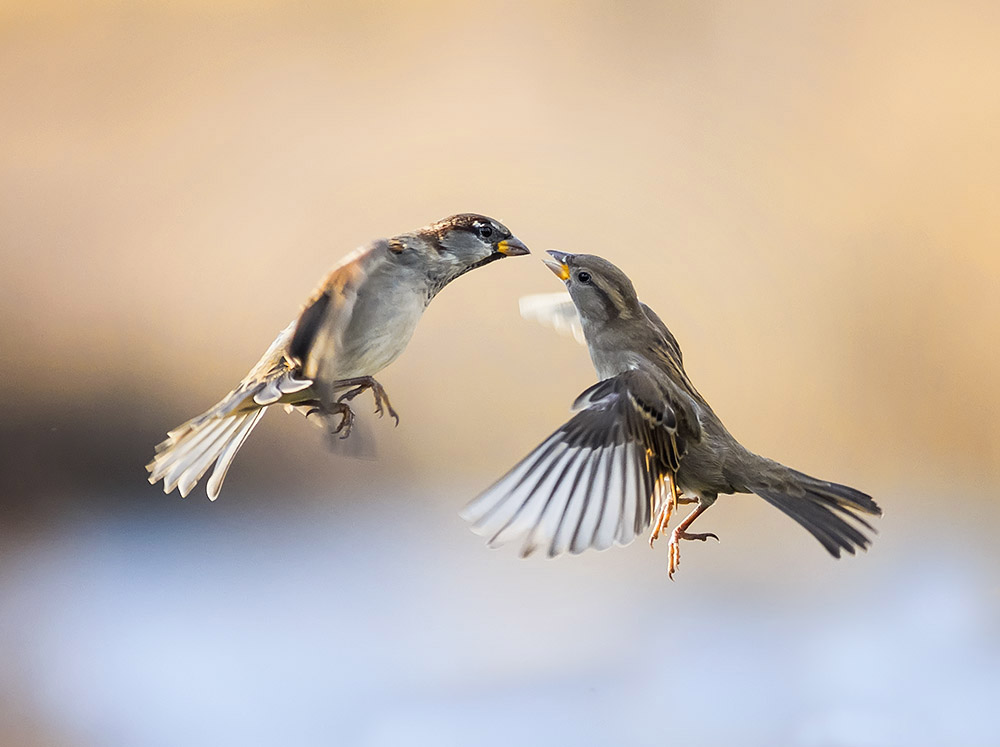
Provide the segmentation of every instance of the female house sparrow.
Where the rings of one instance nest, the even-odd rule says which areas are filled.
[[[685,374],[680,347],[656,313],[640,302],[630,280],[621,270],[600,257],[551,251],[546,265],[566,283],[570,298],[532,297],[521,303],[525,316],[544,319],[563,331],[582,331],[600,381],[577,397],[574,416],[489,489],[470,503],[463,512],[477,533],[488,537],[492,547],[523,536],[522,556],[544,546],[550,556],[628,543],[654,520],[650,545],[667,525],[677,503],[697,503],[696,507],[672,532],[669,543],[669,572],[671,579],[679,564],[679,540],[719,539],[713,533],[690,533],[687,528],[724,493],[755,493],[799,522],[834,556],[868,546],[870,539],[847,518],[874,532],[874,528],[857,513],[880,515],[882,511],[870,496],[846,486],[819,480],[748,451],[731,435]],[[578,319],[570,318],[574,306]]]
[[[384,390],[372,377],[396,359],[407,345],[427,305],[444,286],[465,273],[507,256],[528,255],[528,248],[498,221],[478,214],[459,214],[394,238],[377,240],[345,257],[326,277],[294,322],[284,329],[239,385],[210,410],[169,432],[147,468],[151,485],[162,479],[167,494],[177,487],[185,497],[214,462],[215,466],[206,488],[210,499],[216,499],[234,456],[269,406],[278,404],[324,418],[340,417],[334,432],[346,439],[356,416],[348,403],[365,389],[371,389],[379,416],[386,412],[399,422]]]

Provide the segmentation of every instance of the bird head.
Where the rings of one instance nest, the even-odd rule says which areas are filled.
[[[603,258],[585,254],[573,254],[549,250],[551,258],[542,260],[565,284],[584,324],[602,323],[624,318],[641,316],[641,309],[633,284],[621,270]]]
[[[466,213],[452,216],[425,227],[409,237],[401,237],[399,256],[402,261],[407,261],[406,247],[415,250],[411,256],[425,264],[434,286],[434,292],[464,273],[506,257],[529,254],[528,248],[497,220],[478,214]]]

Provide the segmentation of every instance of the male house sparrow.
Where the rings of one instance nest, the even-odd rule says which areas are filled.
[[[715,534],[688,532],[691,523],[715,502],[719,493],[755,493],[799,522],[834,556],[868,546],[870,539],[847,518],[874,532],[874,528],[857,513],[880,515],[882,511],[870,496],[847,486],[819,480],[748,451],[731,435],[685,374],[679,344],[656,314],[639,301],[629,277],[601,257],[552,251],[545,264],[566,283],[570,298],[530,297],[522,302],[523,315],[546,320],[562,331],[582,331],[600,381],[577,397],[572,418],[462,512],[477,533],[488,537],[492,547],[523,536],[522,556],[544,546],[550,556],[628,543],[655,519],[649,540],[651,545],[668,524],[677,503],[697,503],[696,508],[671,532],[668,568],[671,579],[679,564],[679,540],[719,539]]]
[[[346,439],[356,416],[348,403],[365,389],[371,389],[379,416],[386,412],[399,422],[384,390],[372,377],[396,359],[407,345],[427,305],[444,286],[465,273],[507,256],[528,255],[528,248],[498,221],[476,214],[459,214],[394,238],[377,240],[345,257],[328,275],[294,321],[284,329],[239,385],[210,410],[169,432],[147,468],[151,485],[162,478],[167,494],[177,487],[185,497],[214,462],[215,466],[206,488],[210,499],[216,499],[234,456],[269,406],[278,404],[324,418],[340,417],[334,432]]]

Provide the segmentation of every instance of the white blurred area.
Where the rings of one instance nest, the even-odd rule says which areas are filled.
[[[487,552],[437,496],[414,491],[397,504],[387,493],[352,495],[356,504],[325,494],[308,506],[295,499],[281,510],[251,509],[234,498],[153,519],[102,517],[19,552],[0,572],[5,744],[162,745],[224,744],[501,745],[513,744],[992,745],[997,737],[995,706],[1000,666],[997,552],[983,553],[989,536],[967,525],[953,526],[937,548],[897,510],[869,555],[835,563],[814,541],[756,499],[744,496],[706,519],[723,543],[685,546],[676,582],[665,579],[665,548],[633,547],[567,559],[518,561],[512,552]],[[883,495],[889,505],[904,505],[911,495]],[[462,490],[447,493],[457,506]]]
[[[373,745],[635,744],[861,746],[1000,744],[1000,551],[994,538],[1000,517],[1000,221],[1000,8],[990,3],[452,3],[92,2],[0,5],[0,336],[7,391],[0,428],[0,745],[344,744]],[[599,253],[620,265],[680,340],[690,377],[746,446],[805,471],[870,491],[887,511],[868,554],[835,562],[798,526],[753,496],[724,497],[699,523],[723,542],[686,545],[677,581],[666,580],[666,548],[633,547],[547,562],[489,550],[457,518],[458,509],[564,420],[573,398],[594,379],[585,349],[517,316],[518,295],[559,290],[536,256],[548,248]],[[142,465],[166,430],[209,406],[235,384],[330,266],[356,245],[466,210],[499,217],[536,253],[466,275],[434,301],[406,353],[380,376],[402,418],[398,429],[359,408],[372,459],[330,454],[320,433],[296,415],[268,414],[236,461],[218,503],[208,504],[200,487],[186,501],[146,485]]]

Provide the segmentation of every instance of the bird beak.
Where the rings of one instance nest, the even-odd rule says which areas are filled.
[[[543,259],[543,263],[555,274],[562,280],[568,280],[570,276],[567,260],[573,255],[553,250],[549,250],[546,252],[554,258],[552,259]]]
[[[499,242],[496,244],[496,251],[507,256],[517,256],[529,254],[529,250],[520,240],[512,236]]]

